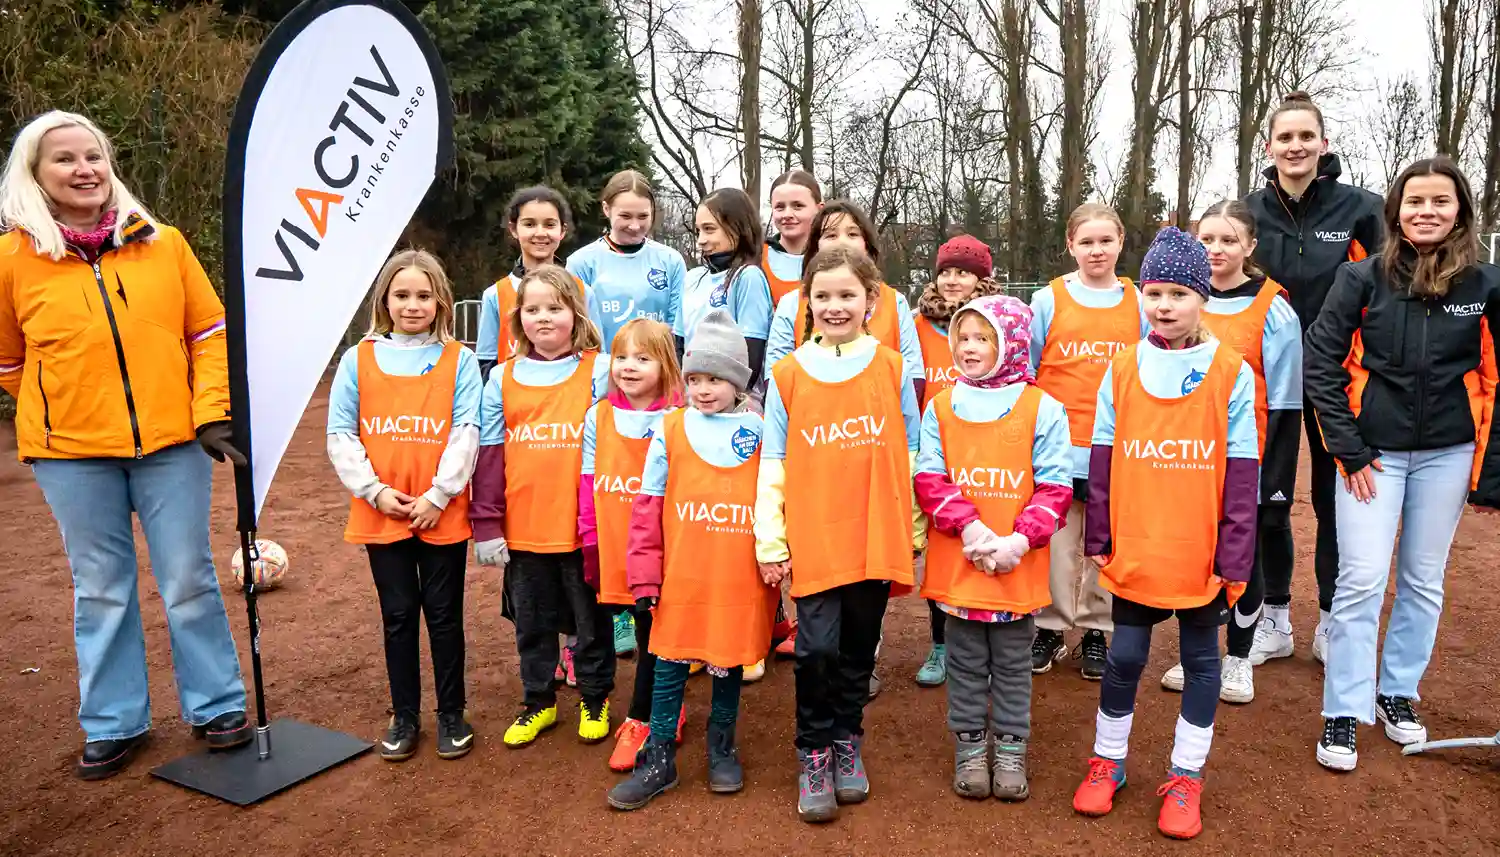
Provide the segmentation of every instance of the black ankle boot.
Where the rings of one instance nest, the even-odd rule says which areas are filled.
[[[627,811],[642,808],[659,795],[677,785],[678,778],[675,760],[676,748],[674,742],[657,743],[649,739],[637,756],[636,764],[630,778],[612,788],[608,793],[607,801],[614,808]]]
[[[75,769],[76,776],[84,780],[102,780],[113,776],[124,769],[149,739],[149,732],[130,738],[87,742]]]
[[[743,770],[739,760],[735,737],[735,725],[724,726],[710,722],[708,726],[707,743],[709,788],[714,793],[732,793],[740,791],[743,787]]]
[[[243,711],[227,712],[213,719],[207,724],[193,727],[192,731],[194,738],[206,740],[210,750],[220,750],[229,749],[247,744],[253,738],[254,730]]]

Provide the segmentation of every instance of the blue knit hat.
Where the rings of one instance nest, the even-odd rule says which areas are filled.
[[[1153,283],[1171,283],[1191,289],[1207,299],[1211,293],[1210,281],[1211,273],[1206,251],[1201,242],[1195,237],[1174,227],[1165,227],[1158,233],[1146,253],[1142,264],[1140,280],[1143,286]]]

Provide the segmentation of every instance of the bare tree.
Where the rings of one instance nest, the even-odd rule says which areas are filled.
[[[1176,222],[1178,227],[1185,230],[1189,229],[1191,221],[1191,187],[1193,172],[1194,148],[1194,129],[1193,92],[1191,80],[1191,55],[1194,42],[1193,33],[1193,0],[1179,0],[1177,13],[1179,29],[1177,65],[1178,71],[1178,146]]]
[[[847,76],[860,68],[860,61],[868,44],[868,27],[856,0],[771,0],[772,22],[769,54],[761,68],[781,90],[777,95],[788,108],[783,134],[775,135],[762,130],[764,141],[787,152],[789,163],[795,159],[803,169],[813,173],[816,159],[816,124],[818,117],[831,115],[833,103],[842,97]]]
[[[1378,171],[1374,178],[1382,188],[1390,188],[1403,168],[1429,150],[1434,135],[1432,117],[1427,99],[1416,80],[1409,75],[1385,82],[1378,88],[1374,109],[1364,120],[1362,129]]]
[[[1471,110],[1475,103],[1482,74],[1481,44],[1482,28],[1475,24],[1483,18],[1483,0],[1428,0],[1427,8],[1432,62],[1432,78],[1435,126],[1435,143],[1437,151],[1459,159],[1463,157]]]
[[[758,204],[761,197],[761,175],[762,171],[760,105],[760,77],[762,24],[760,0],[739,0],[740,15],[738,41],[741,71],[740,84],[740,108],[742,180],[744,190]]]
[[[1488,122],[1484,163],[1484,178],[1482,196],[1482,219],[1489,230],[1500,230],[1500,0],[1491,0],[1488,7],[1489,31],[1488,72],[1484,113]]]
[[[930,20],[919,37],[917,58],[896,92],[884,99],[879,111],[878,152],[874,166],[873,186],[868,207],[871,217],[884,227],[895,219],[895,208],[888,205],[887,190],[890,180],[894,140],[897,129],[896,122],[904,101],[919,85],[938,40],[938,23]]]
[[[1244,197],[1249,191],[1254,164],[1252,151],[1259,131],[1259,126],[1268,106],[1269,96],[1267,85],[1270,73],[1271,52],[1275,41],[1273,26],[1273,0],[1260,0],[1253,2],[1246,1],[1238,9],[1238,46],[1240,57],[1237,103],[1236,151],[1237,196]]]
[[[1096,136],[1097,98],[1102,91],[1108,71],[1107,46],[1094,22],[1099,18],[1098,0],[1057,0],[1055,9],[1051,0],[1037,0],[1038,10],[1057,27],[1062,70],[1056,71],[1039,64],[1044,71],[1052,72],[1060,81],[1062,122],[1059,143],[1059,173],[1057,210],[1064,216],[1083,202],[1090,169],[1089,156]]]
[[[1116,203],[1126,227],[1126,244],[1132,258],[1126,261],[1126,268],[1132,268],[1155,229],[1161,206],[1159,199],[1153,199],[1153,187],[1156,177],[1155,153],[1158,135],[1163,125],[1162,107],[1173,77],[1173,65],[1170,61],[1173,21],[1179,0],[1136,0],[1130,17],[1131,42],[1134,47],[1135,70],[1132,85],[1132,112],[1128,153],[1121,186],[1116,189]]]

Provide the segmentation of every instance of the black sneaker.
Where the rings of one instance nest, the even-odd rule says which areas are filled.
[[[1043,629],[1037,629],[1032,646],[1032,673],[1037,674],[1043,674],[1051,670],[1054,663],[1066,655],[1067,651],[1063,636],[1060,632]]]
[[[656,797],[677,785],[678,778],[675,760],[676,747],[673,741],[659,743],[648,740],[637,756],[636,764],[629,778],[612,788],[607,794],[607,803],[616,809],[628,811],[642,808]]]
[[[473,749],[474,733],[468,721],[467,712],[439,712],[438,717],[438,736],[437,755],[444,760],[453,760],[465,756]]]
[[[1410,698],[1376,695],[1376,720],[1384,725],[1385,733],[1390,740],[1403,746],[1427,741],[1427,731],[1414,707]]]
[[[1104,677],[1108,652],[1108,646],[1104,632],[1096,630],[1091,630],[1086,632],[1074,655],[1075,658],[1081,658],[1082,662],[1080,669],[1083,678],[1093,681],[1100,681]]]
[[[140,735],[124,739],[87,742],[75,768],[75,775],[84,780],[102,780],[113,776],[123,770],[135,756],[149,741],[150,733],[146,732]]]
[[[1352,717],[1325,718],[1322,736],[1317,747],[1317,761],[1326,768],[1338,771],[1353,771],[1357,764],[1356,735],[1357,721]]]
[[[738,793],[743,787],[743,769],[738,757],[738,750],[736,744],[736,730],[734,726],[722,726],[710,722],[708,726],[707,741],[709,789],[716,793]]]
[[[381,757],[388,762],[402,762],[412,757],[415,753],[418,742],[419,726],[417,719],[395,714],[390,721],[386,735],[382,740],[379,749]]]
[[[244,712],[237,711],[227,713],[213,719],[206,724],[192,727],[193,738],[205,740],[211,750],[223,750],[245,745],[252,739],[254,732],[253,728],[248,721]]]

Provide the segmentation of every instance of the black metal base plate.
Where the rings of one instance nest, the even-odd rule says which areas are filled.
[[[202,751],[159,766],[150,772],[153,776],[240,806],[252,805],[323,772],[353,759],[372,749],[372,744],[349,735],[287,718],[280,718],[269,723],[271,753],[267,759],[259,758],[256,741],[230,751],[218,752]]]

